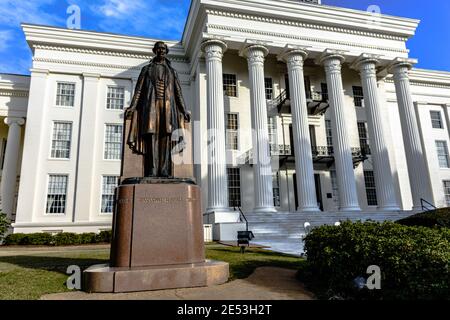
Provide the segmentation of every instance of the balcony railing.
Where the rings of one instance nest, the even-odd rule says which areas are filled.
[[[313,146],[311,147],[313,162],[320,162],[324,160],[329,163],[334,163],[334,146]],[[272,157],[294,157],[294,151],[291,145],[274,144],[270,144],[270,153]],[[365,147],[363,148],[351,148],[352,156],[354,164],[356,165],[363,161],[367,160],[367,157],[370,153],[370,147]],[[246,152],[238,159],[240,164],[253,164],[253,149],[251,149]]]
[[[314,91],[306,91],[306,98],[308,107],[308,111],[309,115],[323,115],[329,107],[328,98],[328,93],[324,92]],[[280,113],[290,113],[290,97],[289,93],[285,90],[283,90],[278,97],[268,102],[268,108],[270,113],[276,110]]]

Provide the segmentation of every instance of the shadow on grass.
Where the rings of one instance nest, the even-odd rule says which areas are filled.
[[[299,257],[258,249],[250,248],[243,254],[240,253],[239,248],[229,247],[219,248],[216,247],[207,249],[207,258],[217,260],[228,262],[230,265],[230,274],[231,280],[247,278],[253,273],[256,268],[263,267],[275,267],[298,270],[301,265],[305,263],[304,259]]]
[[[72,265],[79,266],[82,271],[93,265],[100,264],[108,263],[110,258],[94,258],[72,257],[61,257],[39,256],[7,256],[5,257],[0,257],[0,263],[5,263],[24,268],[31,269],[36,269],[50,271],[55,271],[66,275],[67,268]]]

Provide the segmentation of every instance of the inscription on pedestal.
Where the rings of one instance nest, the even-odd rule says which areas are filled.
[[[200,204],[200,192],[198,186],[182,183],[177,184],[146,184],[124,185],[119,187],[115,228],[122,239],[131,234],[127,241],[113,244],[112,256],[115,257],[116,267],[137,267],[199,263],[205,262],[204,251],[202,218]],[[116,247],[120,252],[114,252]]]

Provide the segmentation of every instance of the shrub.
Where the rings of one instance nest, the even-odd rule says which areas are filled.
[[[106,230],[108,231],[102,231],[98,234],[97,234],[96,238],[96,242],[99,243],[111,243],[112,235],[112,231],[110,230]]]
[[[10,222],[8,218],[7,219],[7,215],[2,212],[0,212],[0,241],[3,239],[6,233],[7,232],[10,225]]]
[[[95,233],[82,233],[84,234],[79,234],[79,239],[78,239],[80,244],[93,244],[97,242],[96,238],[97,236],[97,234]]]
[[[445,228],[437,229],[405,226],[391,222],[386,222],[381,224],[372,222],[358,223],[344,222],[339,227],[331,226],[323,226],[312,230],[305,239],[305,249],[307,256],[306,268],[299,273],[300,277],[309,287],[315,287],[317,294],[323,298],[334,296],[361,299],[448,299],[450,295],[450,274],[449,270],[450,252],[450,229]],[[356,289],[352,281],[358,277],[367,277],[366,271],[370,265],[376,265],[380,267],[382,275],[381,290]]]
[[[15,234],[11,234],[6,237],[4,243],[6,245],[19,245],[23,244],[23,239],[28,235],[21,233],[17,233]]]
[[[403,225],[412,226],[436,227],[443,227],[450,228],[450,208],[442,208],[444,209],[439,209],[432,211],[420,213],[398,221],[397,222]]]
[[[74,233],[59,233],[55,235],[54,234],[54,239],[56,246],[72,245],[76,245],[80,244],[80,237],[78,234]]]
[[[28,234],[23,237],[21,243],[19,244],[30,245],[53,245],[54,243],[54,239],[52,235],[48,233],[34,233],[32,234]]]
[[[81,234],[69,233],[59,233],[55,235],[52,235],[48,233],[40,233],[22,234],[24,233],[11,234],[6,237],[4,243],[6,245],[54,245],[58,246],[77,245],[84,244],[107,243],[111,242],[112,231],[103,231],[97,234],[95,233],[85,233]]]

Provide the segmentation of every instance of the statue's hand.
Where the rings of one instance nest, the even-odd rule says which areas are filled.
[[[190,112],[186,112],[184,115],[184,118],[185,122],[190,123],[191,121],[191,114]]]

